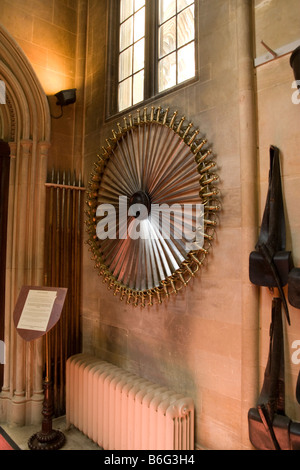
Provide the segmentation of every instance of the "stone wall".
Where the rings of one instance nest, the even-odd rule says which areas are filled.
[[[81,144],[75,136],[75,130],[78,136],[78,129],[75,121],[82,112],[83,98],[80,92],[83,86],[84,79],[81,68],[82,50],[82,40],[85,40],[86,15],[82,9],[82,5],[86,1],[68,0],[29,0],[25,2],[18,0],[3,0],[1,3],[0,22],[10,33],[27,56],[49,100],[52,116],[60,115],[60,107],[56,106],[56,99],[53,95],[61,90],[72,88],[79,88],[79,97],[77,105],[64,108],[64,116],[60,120],[52,119],[52,143],[48,163],[49,167],[61,170],[75,169],[80,170],[81,156],[82,152]],[[82,135],[82,119],[81,121],[80,138]]]
[[[242,225],[242,196],[240,124],[240,74],[239,70],[240,48],[237,34],[239,9],[238,2],[213,0],[199,2],[200,8],[199,46],[200,66],[199,80],[191,85],[152,101],[149,105],[168,107],[195,124],[208,139],[216,156],[223,206],[216,238],[207,264],[200,275],[184,290],[161,305],[142,309],[127,305],[109,292],[94,268],[87,247],[84,253],[82,318],[84,349],[153,381],[192,396],[196,406],[196,441],[200,447],[230,449],[243,447],[241,431],[246,425],[242,409],[242,395],[243,279],[242,252],[243,248]],[[98,154],[120,117],[105,123],[104,95],[105,91],[106,31],[105,1],[91,0],[89,14],[86,118],[85,167],[85,181]],[[248,101],[245,93],[242,101]]]
[[[292,250],[295,265],[299,267],[300,257],[299,207],[300,147],[299,135],[300,121],[300,105],[293,104],[292,97],[296,90],[291,87],[295,77],[289,63],[290,53],[275,60],[263,64],[256,68],[257,98],[258,151],[259,179],[258,191],[259,197],[259,213],[261,219],[267,191],[269,164],[269,145],[276,145],[281,151],[281,169],[283,180],[282,184],[285,201],[285,212],[287,228],[287,249]],[[255,34],[256,50],[256,56],[262,56],[267,52],[261,44],[261,39],[274,50],[294,42],[300,39],[299,1],[284,2],[279,0],[267,2],[257,0],[255,4],[256,26]],[[300,419],[300,408],[295,398],[295,389],[299,366],[292,362],[293,342],[300,339],[300,321],[299,310],[290,306],[291,326],[286,325],[285,338],[286,372],[287,412],[295,419]],[[266,288],[261,291],[261,308],[260,325],[261,329],[260,346],[260,375],[262,378],[268,353],[268,339],[272,297]]]
[[[200,448],[219,449],[241,449],[250,447],[247,426],[247,409],[255,403],[267,357],[271,294],[250,284],[248,274],[248,257],[255,244],[262,210],[265,200],[268,173],[269,145],[274,144],[281,148],[283,157],[283,183],[287,204],[287,221],[296,261],[299,247],[297,234],[299,219],[297,211],[298,151],[299,108],[291,103],[291,86],[293,76],[286,56],[254,70],[252,59],[267,52],[260,43],[261,39],[275,49],[298,39],[299,19],[296,14],[297,0],[287,9],[286,2],[279,0],[256,2],[248,17],[250,2],[207,0],[200,0],[199,50],[200,66],[198,82],[154,100],[148,105],[167,106],[185,116],[204,133],[212,144],[218,166],[223,208],[215,241],[207,265],[187,289],[160,306],[138,309],[121,302],[110,293],[95,271],[87,249],[84,255],[83,288],[84,295],[82,308],[84,349],[163,385],[193,396],[196,406],[196,442]],[[120,117],[105,123],[104,92],[106,53],[106,18],[103,14],[107,2],[90,0],[88,46],[90,65],[88,73],[85,156],[85,179],[87,179],[97,155]],[[299,322],[297,312],[291,309],[292,326],[287,333],[287,380],[288,410],[295,419],[299,413],[299,407],[295,402],[295,384],[297,366],[291,365],[290,348],[292,340],[298,338]]]
[[[293,248],[295,264],[300,264],[300,224],[298,206],[300,168],[298,163],[300,106],[291,102],[293,77],[288,55],[253,69],[253,57],[265,54],[261,39],[274,49],[299,39],[300,20],[297,14],[298,0],[279,0],[199,0],[199,79],[188,86],[152,100],[147,105],[170,107],[198,127],[211,143],[218,169],[222,199],[222,206],[216,238],[206,264],[200,274],[187,287],[162,305],[139,309],[121,302],[109,292],[95,270],[86,245],[83,260],[82,323],[83,349],[160,384],[192,396],[196,406],[196,443],[199,448],[218,449],[244,449],[250,447],[247,426],[247,409],[255,403],[267,358],[271,295],[266,289],[260,290],[250,284],[248,274],[248,257],[255,244],[266,195],[270,144],[276,145],[281,149],[283,186],[285,196],[289,247]],[[77,87],[78,91],[77,105],[66,108],[62,120],[52,120],[52,145],[48,167],[83,169],[86,184],[98,153],[122,116],[107,121],[105,106],[106,82],[108,0],[27,0],[2,0],[0,20],[27,55],[50,101],[51,111],[55,114],[58,110],[52,95],[61,89]],[[299,367],[290,362],[291,346],[294,339],[299,339],[300,322],[297,310],[291,308],[292,326],[286,329],[287,379],[287,406],[291,417],[300,419],[299,407],[295,401],[295,382]]]
[[[8,103],[1,110],[1,135],[8,139],[11,149],[11,176],[9,202],[9,210],[5,312],[5,341],[7,354],[0,404],[0,420],[4,419],[12,425],[36,424],[41,421],[43,357],[41,340],[27,345],[17,334],[13,324],[13,313],[18,294],[22,285],[44,285],[44,265],[45,184],[48,170],[54,169],[65,170],[81,170],[83,133],[83,86],[85,70],[86,1],[34,1],[22,2],[13,0],[1,2],[0,16],[1,32],[1,76],[7,85]],[[51,119],[49,111],[56,117],[60,111],[53,94],[64,88],[78,87],[78,99],[76,104],[65,109],[61,119]]]

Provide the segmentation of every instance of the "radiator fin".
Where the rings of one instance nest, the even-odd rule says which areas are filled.
[[[194,404],[192,399],[176,393],[93,356],[82,354],[78,354],[68,359],[66,367],[66,415],[67,425],[72,424],[105,450],[194,450]]]

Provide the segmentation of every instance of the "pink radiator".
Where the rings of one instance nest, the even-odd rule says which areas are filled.
[[[175,393],[106,362],[85,354],[78,354],[68,359],[66,370],[66,417],[67,425],[72,424],[105,450],[194,450],[194,405],[192,399]]]

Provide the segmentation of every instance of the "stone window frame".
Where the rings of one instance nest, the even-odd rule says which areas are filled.
[[[119,32],[120,0],[110,0],[109,4],[108,19],[108,38],[106,94],[105,112],[106,120],[112,119],[129,111],[145,105],[150,101],[164,96],[186,87],[199,80],[199,2],[195,0],[195,76],[190,79],[176,85],[160,92],[158,90],[158,29],[159,25],[158,16],[158,0],[146,1],[146,30],[145,49],[146,47],[145,63],[144,100],[133,106],[118,112],[118,73],[119,65],[118,61],[119,55]],[[155,8],[153,8],[153,2],[155,2]]]

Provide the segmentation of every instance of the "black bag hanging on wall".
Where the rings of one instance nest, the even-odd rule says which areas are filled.
[[[294,307],[299,309],[300,307],[300,268],[294,267],[289,274],[288,279],[288,299],[290,304]]]
[[[297,381],[296,390],[296,398],[298,403],[300,404],[300,372],[299,372]]]
[[[252,445],[258,450],[300,450],[300,423],[293,422],[285,413],[285,391],[284,368],[284,344],[282,318],[281,308],[283,303],[280,298],[274,298],[272,304],[272,320],[270,328],[270,339],[268,363],[265,372],[263,386],[256,407],[249,410],[248,414],[249,436]]]
[[[284,209],[281,182],[279,150],[276,146],[270,146],[270,161],[269,184],[266,202],[258,241],[256,245],[256,251],[250,252],[249,265],[249,276],[252,283],[259,286],[263,286],[271,288],[278,288],[289,325],[290,323],[288,308],[283,288],[288,283],[288,276],[293,266],[293,262],[291,252],[286,250],[286,235]]]

